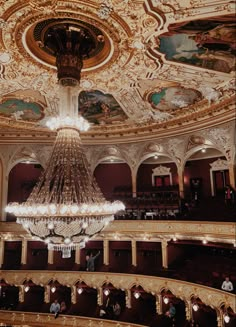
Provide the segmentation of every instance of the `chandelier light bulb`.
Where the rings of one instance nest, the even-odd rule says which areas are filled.
[[[83,289],[81,287],[77,289],[77,291],[79,295],[83,293]]]
[[[24,291],[27,293],[30,289],[30,288],[27,284],[24,288]]]
[[[53,222],[49,222],[48,224],[48,228],[49,230],[53,230],[54,229],[54,225]]]
[[[105,289],[104,291],[104,295],[107,296],[110,294],[110,290],[109,289]]]
[[[141,295],[140,292],[136,291],[134,293],[134,297],[137,299],[139,299]]]
[[[195,305],[194,303],[192,307],[195,312],[197,312],[199,308],[198,304],[195,303]]]
[[[230,318],[228,314],[225,314],[224,317],[224,322],[228,324],[230,322]]]
[[[71,243],[71,239],[69,238],[65,238],[64,243],[66,244],[70,244]]]

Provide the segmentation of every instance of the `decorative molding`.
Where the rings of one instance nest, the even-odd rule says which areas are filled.
[[[87,317],[71,316],[60,314],[60,319],[55,319],[54,314],[34,313],[27,312],[11,311],[12,312],[1,310],[1,322],[9,325],[13,323],[15,325],[30,324],[30,326],[43,326],[52,327],[63,326],[67,327],[71,326],[90,327],[102,326],[103,327],[146,327],[144,326],[131,323],[119,322],[108,320],[99,319]]]
[[[213,172],[216,171],[222,171],[227,170],[229,169],[227,160],[223,160],[219,158],[217,160],[210,164],[211,168],[210,169],[210,175],[211,189],[211,193],[213,197],[215,194],[214,183]]]
[[[152,172],[153,170],[152,177],[152,186],[155,186],[155,177],[158,176],[163,176],[168,175],[170,179],[170,185],[174,184],[173,183],[172,178],[172,173],[170,172],[170,168],[160,165],[159,166],[153,169]]]
[[[21,271],[2,271],[0,273],[0,278],[5,280],[9,284],[18,286],[22,285],[24,280],[32,280],[35,284],[44,286],[48,285],[51,280],[56,280],[61,284],[70,287],[74,285],[79,281],[84,282],[87,286],[99,289],[106,283],[111,283],[115,288],[127,291],[131,289],[135,285],[139,285],[148,293],[156,295],[160,294],[163,289],[169,290],[177,297],[185,301],[190,301],[193,296],[200,298],[203,303],[219,310],[223,304],[227,307],[235,308],[235,295],[230,293],[208,287],[179,280],[170,279],[161,277],[156,277],[139,275],[101,272],[92,273],[76,271],[72,272],[54,271],[35,271],[31,270]]]
[[[93,239],[96,240],[103,240],[104,238],[108,240],[115,240],[115,235],[119,234],[119,241],[135,239],[139,241],[143,241],[143,237],[145,234],[147,241],[160,242],[164,240],[171,240],[174,236],[181,240],[200,240],[207,239],[208,241],[221,243],[234,244],[235,240],[235,235],[236,223],[232,222],[212,222],[175,221],[169,220],[163,221],[159,220],[151,221],[138,220],[134,221],[124,220],[120,221],[116,220],[109,224],[103,232]],[[15,223],[0,222],[0,226],[1,238],[2,238],[8,241],[17,240],[24,238],[31,240],[30,236],[19,224]]]

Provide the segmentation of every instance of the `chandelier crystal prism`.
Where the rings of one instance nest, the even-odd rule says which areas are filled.
[[[64,257],[71,257],[71,249],[84,247],[86,241],[103,230],[110,221],[114,220],[114,214],[119,211],[125,209],[123,203],[119,201],[110,202],[105,199],[90,169],[89,163],[83,149],[80,136],[80,132],[88,130],[89,124],[83,117],[78,115],[78,109],[77,105],[78,91],[74,82],[69,85],[65,81],[63,74],[61,84],[59,78],[59,92],[60,96],[59,109],[59,117],[54,117],[46,123],[49,128],[57,130],[57,135],[48,164],[26,202],[22,203],[9,203],[6,208],[7,212],[13,214],[17,217],[17,222],[21,224],[32,236],[47,243],[49,249],[62,251]],[[70,80],[70,68],[65,75],[67,81]],[[71,47],[71,56],[77,56],[77,50],[74,54]],[[72,76],[74,81],[75,75]]]

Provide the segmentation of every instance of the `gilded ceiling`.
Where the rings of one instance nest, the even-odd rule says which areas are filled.
[[[58,112],[59,88],[56,71],[54,51],[51,41],[52,27],[70,23],[74,31],[84,29],[93,42],[92,48],[84,49],[83,64],[80,84],[77,88],[78,102],[78,111],[92,123],[91,133],[103,134],[119,132],[120,137],[130,130],[135,135],[141,129],[153,133],[160,130],[184,128],[204,122],[205,126],[213,124],[225,123],[235,118],[235,65],[236,43],[235,3],[229,0],[143,0],[96,0],[92,1],[70,0],[66,1],[46,0],[0,0],[0,123],[1,131],[14,128],[18,129],[43,131],[47,117],[53,116]],[[86,57],[86,50],[92,55]]]

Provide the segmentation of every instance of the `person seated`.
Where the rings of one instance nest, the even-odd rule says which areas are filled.
[[[113,311],[114,319],[117,320],[118,320],[121,312],[121,308],[120,304],[116,301],[114,305],[113,306]]]
[[[176,311],[176,310],[172,302],[170,302],[169,305],[169,310],[164,314],[167,316],[171,319],[173,319],[175,317]]]
[[[51,303],[50,309],[50,313],[54,313],[55,314],[55,318],[57,318],[59,314],[60,310],[60,304],[59,304],[57,299],[56,298],[52,304]]]
[[[65,302],[66,301],[62,301],[60,307],[60,313],[65,313],[67,309]]]
[[[221,288],[222,290],[230,292],[233,291],[234,287],[233,289],[233,285],[232,283],[229,279],[229,277],[227,277],[226,276],[225,281],[223,281]]]

